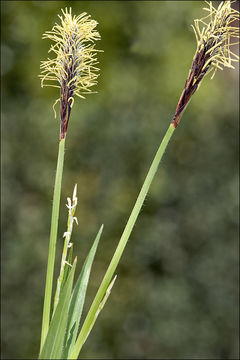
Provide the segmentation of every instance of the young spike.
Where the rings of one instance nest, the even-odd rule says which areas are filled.
[[[58,15],[61,21],[61,25],[56,23],[51,30],[44,33],[42,38],[51,40],[56,43],[51,46],[49,52],[55,53],[55,58],[42,61],[40,66],[41,72],[41,86],[51,86],[60,88],[60,98],[56,100],[55,105],[60,100],[60,139],[65,138],[70,114],[74,101],[74,95],[84,98],[83,94],[91,93],[91,87],[97,84],[97,80],[98,74],[95,73],[100,70],[94,66],[98,63],[96,57],[96,51],[94,41],[100,39],[100,35],[95,29],[97,22],[91,19],[89,15],[83,13],[78,16],[72,16],[71,8],[65,10],[61,9],[63,16]]]
[[[225,1],[221,2],[217,9],[213,7],[212,2],[205,1],[209,7],[204,9],[209,14],[201,19],[195,19],[193,27],[197,41],[197,48],[185,86],[177,106],[175,114],[172,121],[173,125],[177,127],[183,112],[189,102],[190,98],[198,88],[205,75],[211,71],[213,71],[212,78],[213,78],[217,69],[223,70],[223,67],[234,68],[232,63],[239,60],[239,56],[231,51],[231,47],[240,43],[235,39],[239,39],[239,28],[234,26],[233,27],[233,22],[239,20],[239,12],[233,9],[231,5],[234,1]]]

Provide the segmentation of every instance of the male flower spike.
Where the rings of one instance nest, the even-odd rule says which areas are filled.
[[[209,7],[203,9],[209,13],[201,19],[195,20],[193,28],[197,39],[197,48],[185,86],[177,106],[175,114],[172,121],[174,127],[177,127],[183,112],[189,102],[191,97],[197,89],[205,75],[211,71],[213,71],[212,79],[217,69],[223,70],[223,67],[234,68],[232,64],[234,62],[239,61],[239,56],[231,51],[231,47],[240,43],[237,41],[239,38],[239,27],[233,26],[233,22],[239,21],[239,12],[233,9],[231,5],[234,1],[225,1],[221,2],[218,8],[214,8],[211,2],[206,1]]]
[[[41,72],[41,86],[51,86],[60,88],[60,98],[56,100],[55,104],[60,100],[60,139],[64,139],[66,135],[69,118],[74,101],[74,95],[84,98],[83,94],[91,93],[91,87],[97,84],[97,79],[98,75],[96,72],[100,70],[94,66],[98,63],[96,57],[96,51],[94,41],[100,39],[100,35],[95,29],[98,23],[85,13],[76,16],[72,16],[72,10],[66,8],[61,10],[63,15],[58,15],[61,21],[61,25],[56,23],[51,30],[44,33],[42,38],[51,40],[56,43],[50,47],[49,53],[52,52],[55,54],[55,58],[42,61],[40,66]]]

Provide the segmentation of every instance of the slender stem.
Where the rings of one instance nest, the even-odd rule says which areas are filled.
[[[49,328],[51,306],[52,288],[54,268],[56,244],[58,227],[59,210],[61,189],[62,177],[64,158],[64,153],[65,139],[61,139],[59,143],[57,166],[55,181],[54,190],[52,210],[51,225],[49,247],[48,259],[47,270],[46,281],[44,301],[43,313],[42,324],[41,341],[40,352],[42,348]]]
[[[69,238],[65,237],[64,245],[62,253],[62,256],[60,268],[60,272],[59,276],[57,280],[57,286],[54,298],[53,310],[52,317],[54,314],[59,301],[60,293],[61,288],[64,275],[65,265],[66,267],[66,262],[68,247],[68,239]]]
[[[84,322],[72,352],[70,355],[69,359],[77,359],[80,351],[88,335],[91,328],[91,324],[94,320],[95,315],[102,300],[108,287],[128,240],[141,209],[151,184],[168,143],[171,138],[175,128],[174,124],[170,124],[162,141],[158,149],[154,159],[148,172],[133,209],[127,223],[119,242],[111,261],[96,295]]]

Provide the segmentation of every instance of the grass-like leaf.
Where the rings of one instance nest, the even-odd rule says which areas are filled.
[[[88,332],[83,335],[81,330],[78,337],[78,341],[76,341],[75,346],[74,344],[73,350],[70,354],[69,360],[70,359],[77,359],[83,344],[84,344],[88,337],[95,323],[100,312],[103,308],[111,292],[111,290],[116,280],[117,276],[116,274],[113,279],[109,285],[103,298],[101,302],[98,307],[97,311],[95,313],[93,318],[92,318],[90,324],[89,322]]]
[[[94,258],[101,235],[103,229],[103,225],[102,225],[96,237],[87,257],[84,264],[72,294],[70,306],[69,308],[67,328],[64,341],[63,359],[67,359],[75,343],[79,326],[80,321],[86,293],[88,283],[91,269]]]
[[[41,352],[38,359],[62,359],[62,354],[64,338],[67,323],[69,307],[74,275],[76,266],[77,258],[75,258],[73,265],[68,278],[66,282],[61,295],[55,312],[50,324],[49,330],[47,334],[46,339]]]
[[[117,278],[117,276],[116,274],[108,287],[106,291],[106,293],[98,308],[97,313],[96,311],[95,316],[90,325],[89,330],[85,337],[83,341],[83,345],[84,344],[88,337],[96,321],[99,314],[105,305],[111,292],[113,285],[114,285]]]

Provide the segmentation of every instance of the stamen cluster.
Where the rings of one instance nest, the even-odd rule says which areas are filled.
[[[176,109],[176,111],[172,121],[175,127],[178,125],[181,116],[191,97],[197,89],[204,76],[211,71],[213,71],[212,78],[213,78],[217,69],[223,70],[223,67],[234,68],[232,63],[239,60],[239,56],[232,51],[230,47],[240,43],[235,39],[239,39],[239,27],[233,26],[233,22],[239,20],[239,12],[233,9],[231,5],[234,1],[227,1],[221,2],[218,8],[214,8],[211,2],[206,1],[210,8],[203,8],[209,14],[201,19],[194,20],[195,26],[193,26],[197,41],[197,48],[185,86]]]
[[[61,25],[56,23],[53,27],[51,31],[48,31],[43,34],[43,39],[50,39],[56,43],[50,47],[49,52],[53,52],[56,56],[52,59],[49,58],[45,61],[41,61],[41,73],[40,77],[42,86],[51,86],[60,88],[60,98],[55,102],[60,101],[60,111],[61,121],[60,138],[64,138],[66,133],[69,117],[74,101],[74,95],[84,98],[83,94],[91,93],[91,87],[97,84],[97,79],[98,75],[96,72],[100,70],[94,66],[98,63],[96,57],[96,51],[94,41],[100,39],[100,35],[95,29],[97,22],[91,19],[89,15],[83,13],[78,16],[72,16],[71,8],[67,9],[61,11],[64,16],[58,15],[61,21]]]

